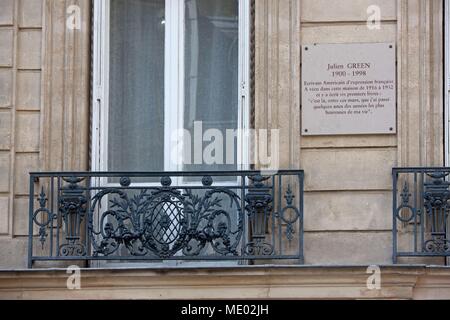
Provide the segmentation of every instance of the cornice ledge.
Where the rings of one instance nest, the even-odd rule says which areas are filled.
[[[220,298],[241,297],[240,292],[248,292],[248,298],[317,298],[412,299],[416,288],[423,290],[434,289],[438,290],[450,287],[450,268],[425,266],[381,266],[381,290],[368,290],[366,282],[371,273],[367,273],[367,266],[239,266],[241,267],[210,268],[118,269],[81,269],[82,290],[76,292],[65,289],[68,276],[65,269],[22,270],[0,271],[0,298],[14,293],[18,297],[32,297],[40,292],[48,298],[57,298],[62,295],[66,298],[125,298],[133,294],[138,298],[182,298],[188,291],[192,298]]]

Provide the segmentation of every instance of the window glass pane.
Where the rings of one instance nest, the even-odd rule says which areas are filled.
[[[164,57],[165,27],[164,23],[165,5],[165,0],[111,0],[110,17],[110,70],[108,141],[108,171],[164,171]]]
[[[236,158],[237,142],[234,138],[234,159],[233,164],[226,164],[226,129],[236,130],[238,125],[238,67],[239,41],[238,18],[239,6],[237,0],[185,0],[185,104],[184,109],[185,129],[190,132],[192,139],[192,165],[185,165],[185,170],[237,170]],[[194,121],[202,121],[203,132],[209,129],[217,129],[223,137],[223,147],[222,151],[223,157],[216,158],[218,164],[208,165],[203,160],[201,165],[194,163]],[[203,150],[212,142],[204,142]],[[212,151],[213,156],[217,155]]]

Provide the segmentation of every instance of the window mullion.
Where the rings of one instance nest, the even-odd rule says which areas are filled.
[[[183,128],[183,116],[184,92],[183,93],[184,82],[184,0],[166,0],[165,31],[165,75],[164,79],[165,87],[165,136],[164,148],[165,150],[165,171],[177,171],[181,169],[181,165],[174,162],[171,158],[176,149],[176,154],[180,154],[180,145],[171,140],[178,129]]]
[[[92,150],[91,169],[94,171],[108,171],[107,164],[108,111],[109,73],[109,27],[110,21],[109,17],[110,7],[110,2],[106,0],[95,0],[94,5],[94,16],[93,67],[92,122]]]
[[[239,1],[239,64],[239,97],[238,107],[239,112],[238,119],[238,145],[237,149],[238,155],[238,169],[245,170],[249,170],[249,138],[248,134],[244,132],[249,129],[250,117],[249,113],[250,103],[250,95],[249,93],[250,81],[249,75],[250,61],[250,0]]]

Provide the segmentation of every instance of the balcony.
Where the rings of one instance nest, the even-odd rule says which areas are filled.
[[[303,192],[304,172],[297,170],[291,170],[262,175],[260,171],[143,173],[128,172],[116,173],[72,172],[30,173],[30,184],[28,254],[28,267],[32,268],[39,261],[84,261],[88,267],[95,261],[101,263],[189,261],[234,261],[240,264],[252,264],[258,261],[291,260],[295,263],[303,263]]]
[[[403,257],[450,257],[450,225],[449,221],[450,199],[450,184],[449,180],[450,168],[393,168],[393,262],[397,263],[398,258]]]

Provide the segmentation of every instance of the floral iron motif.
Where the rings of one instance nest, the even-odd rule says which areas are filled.
[[[432,179],[424,184],[424,190],[423,195],[425,211],[428,217],[428,221],[430,222],[430,229],[431,239],[424,243],[424,251],[433,253],[446,252],[450,252],[450,241],[447,237],[447,226],[450,207],[449,204],[450,197],[449,182],[445,181],[446,173],[434,173],[427,175]]]
[[[233,185],[224,186],[218,185],[212,175],[198,173],[185,175],[199,179],[200,183],[175,185],[184,180],[161,172],[159,184],[151,183],[146,186],[132,182],[135,178],[150,177],[154,179],[157,173],[132,174],[128,176],[112,173],[74,173],[34,174],[31,180],[46,185],[44,178],[48,180],[51,196],[47,195],[43,186],[38,198],[39,207],[35,209],[30,205],[30,226],[39,226],[39,239],[43,251],[36,255],[30,250],[29,265],[38,260],[117,260],[150,261],[173,260],[246,260],[270,258],[303,260],[300,254],[279,254],[282,239],[292,240],[295,232],[302,232],[301,212],[295,205],[293,189],[288,185],[284,196],[287,205],[275,213],[273,208],[275,199],[279,199],[275,187],[275,178],[282,185],[281,174],[266,176],[248,172],[219,172],[218,176],[232,177],[231,181],[242,181]],[[299,177],[299,183],[303,183],[303,174],[300,170],[287,173]],[[270,233],[276,226],[286,229],[284,233]],[[101,186],[101,181],[116,181]],[[31,233],[28,240],[32,242],[34,237]]]

